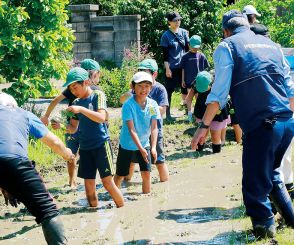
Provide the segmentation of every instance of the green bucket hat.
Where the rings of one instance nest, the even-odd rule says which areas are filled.
[[[208,90],[209,86],[212,81],[212,77],[210,73],[206,71],[200,71],[196,77],[196,83],[195,81],[196,89],[196,90],[201,93],[206,92]]]
[[[190,47],[193,48],[199,48],[201,45],[201,37],[197,35],[194,35],[190,38],[189,43]]]
[[[63,86],[64,87],[66,87],[75,82],[80,81],[84,81],[89,79],[89,75],[87,71],[84,69],[79,67],[75,67],[70,70],[67,75],[66,82]]]
[[[86,70],[91,70],[100,71],[100,66],[98,62],[92,59],[85,59],[81,62],[81,66],[80,67]]]
[[[155,60],[153,59],[145,59],[139,63],[139,65],[138,69],[141,70],[149,70],[153,72],[158,71],[158,66]]]

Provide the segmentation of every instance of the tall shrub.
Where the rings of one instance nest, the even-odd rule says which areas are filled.
[[[223,13],[231,9],[237,9],[242,10],[246,5],[250,4],[254,6],[261,15],[262,16],[258,18],[260,22],[268,27],[271,39],[285,47],[294,47],[294,0],[285,0],[281,1],[277,0],[268,1],[260,0],[239,0],[234,4],[224,8]]]
[[[7,92],[15,97],[20,105],[24,103],[29,97],[35,97],[46,94],[51,91],[50,79],[53,78],[59,79],[64,78],[68,69],[67,60],[72,49],[72,43],[74,39],[71,29],[66,26],[66,22],[68,17],[64,8],[68,1],[66,0],[38,0],[30,1],[14,0],[12,1],[0,1],[0,74],[10,82],[14,82]]]

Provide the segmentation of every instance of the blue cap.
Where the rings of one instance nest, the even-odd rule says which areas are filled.
[[[223,15],[222,22],[222,26],[225,30],[227,22],[231,19],[235,17],[240,17],[244,18],[243,14],[238,10],[231,10],[227,12]]]

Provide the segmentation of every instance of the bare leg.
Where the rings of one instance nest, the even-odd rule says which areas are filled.
[[[104,187],[109,193],[111,197],[112,197],[115,203],[118,208],[124,206],[124,200],[122,194],[119,189],[114,182],[113,178],[112,176],[108,176],[101,179]]]
[[[157,169],[159,173],[160,181],[163,182],[167,181],[169,178],[169,173],[168,169],[167,164],[163,163],[159,164],[156,164]]]
[[[236,142],[239,144],[242,143],[242,130],[239,125],[240,124],[236,124],[232,125],[232,126],[234,130]]]
[[[120,176],[116,175],[114,177],[114,181],[115,185],[119,188],[121,188],[121,184],[124,178],[124,176]]]
[[[221,144],[224,145],[225,145],[226,139],[226,128],[223,128],[221,131]]]
[[[96,190],[96,184],[95,179],[86,179],[84,180],[86,195],[87,199],[90,207],[97,207],[98,205],[98,200]]]
[[[124,176],[124,180],[129,181],[132,179],[135,169],[135,163],[130,162],[132,163],[130,163],[129,173],[125,178]]]
[[[75,189],[77,185],[76,182],[76,158],[71,161],[68,161],[67,164],[67,168],[69,176],[69,184],[72,189]]]
[[[145,195],[146,194],[151,192],[151,176],[149,171],[141,171],[142,183],[142,191]]]

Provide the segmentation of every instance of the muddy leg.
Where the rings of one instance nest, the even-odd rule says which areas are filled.
[[[75,189],[76,187],[76,159],[71,160],[73,161],[68,161],[67,164],[67,168],[69,176],[69,184],[72,189]]]
[[[96,190],[96,186],[95,179],[86,179],[84,180],[86,195],[87,199],[90,207],[97,207],[98,205],[98,200]]]
[[[149,171],[141,171],[142,183],[142,191],[145,195],[146,194],[151,192],[151,176]]]
[[[104,187],[109,193],[111,197],[112,197],[115,203],[118,208],[124,206],[124,200],[122,194],[119,189],[114,182],[113,178],[112,176],[108,176],[101,179]]]
[[[130,166],[129,170],[129,174],[125,177],[124,176],[124,180],[129,181],[132,179],[135,169],[135,163],[131,163]]]
[[[169,173],[167,165],[168,164],[162,163],[158,164],[156,164],[157,169],[159,173],[160,181],[163,182],[167,181],[169,178]]]
[[[123,180],[125,177],[126,176],[118,176],[117,173],[114,177],[114,181],[115,185],[119,188],[121,188],[121,184]]]

